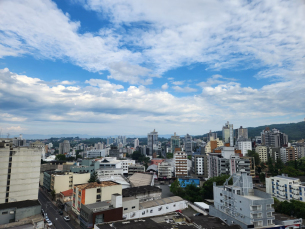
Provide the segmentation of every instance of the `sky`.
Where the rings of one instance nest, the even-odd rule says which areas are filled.
[[[214,0],[153,0],[13,0],[1,0],[0,5],[0,130],[2,135],[33,134],[85,134],[97,136],[131,135],[142,136],[156,129],[159,134],[199,135],[218,130],[228,121],[233,124],[234,128],[303,121],[305,114],[305,0],[238,0],[234,1]]]

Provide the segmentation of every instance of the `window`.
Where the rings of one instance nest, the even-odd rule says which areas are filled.
[[[128,208],[124,208],[124,211],[128,210]]]
[[[2,215],[4,215],[8,214],[8,211],[4,211],[6,212],[2,212]]]
[[[153,209],[149,211],[151,212],[149,213],[153,213]]]
[[[132,209],[135,209],[135,206],[132,206]]]

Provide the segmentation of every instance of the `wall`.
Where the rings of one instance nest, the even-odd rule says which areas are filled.
[[[16,208],[9,208],[7,209],[1,209],[0,212],[0,225],[10,223],[10,221],[11,219],[13,223],[15,220],[15,213]],[[7,212],[7,214],[3,214],[3,212]],[[10,212],[14,212],[13,214],[10,214]]]
[[[145,209],[143,209],[136,211],[124,214],[123,217],[123,218],[128,219],[135,219],[139,218],[150,217],[154,216],[161,215],[178,210],[182,210],[186,208],[187,208],[187,201],[183,200],[184,201],[180,201],[172,203],[161,205]]]
[[[117,193],[122,195],[122,185],[112,185],[114,186],[110,186],[102,187],[101,190],[101,201],[107,200],[111,200],[111,198],[112,194],[113,194]]]
[[[39,214],[41,214],[41,205],[37,205],[35,206],[24,208],[17,209],[16,212],[15,220],[17,221],[24,218]]]
[[[111,209],[101,212],[97,213],[93,213],[93,225],[95,224],[95,220],[96,216],[101,215],[99,214],[104,214],[104,222],[109,222],[121,220],[123,219],[122,217],[123,213],[123,209],[122,207],[120,208]]]
[[[73,186],[79,184],[89,183],[88,182],[88,181],[90,178],[90,173],[84,173],[82,174],[73,174]]]
[[[125,200],[124,202],[124,198],[122,203],[123,209],[123,214],[125,214],[131,212],[138,211],[139,209],[139,199],[135,199]]]

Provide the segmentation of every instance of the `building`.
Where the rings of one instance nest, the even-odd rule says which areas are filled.
[[[248,160],[250,163],[250,177],[251,175],[254,179],[256,177],[255,170],[255,161],[254,157],[247,157],[243,156],[242,159]]]
[[[161,199],[162,191],[162,189],[158,187],[149,185],[145,185],[147,186],[142,186],[129,188],[125,189],[122,190],[122,194],[123,198],[133,197],[140,200],[139,201],[140,203],[143,202],[151,201]]]
[[[269,127],[265,127],[267,128],[261,132],[262,145],[279,148],[280,147],[287,146],[288,144],[288,135],[285,134],[274,128],[271,131]]]
[[[112,194],[122,194],[122,185],[112,181],[104,181],[98,183],[96,182],[83,184],[75,185],[73,191],[73,196],[72,209],[78,216],[80,211],[81,205],[93,204],[94,203],[108,200],[112,200],[111,199]]]
[[[260,161],[263,162],[267,162],[268,160],[267,147],[265,146],[257,146],[255,149],[256,153],[260,154],[259,155]]]
[[[139,139],[137,137],[134,141],[134,148],[137,148],[139,145]]]
[[[151,185],[152,187],[154,184],[154,175],[150,173],[136,173],[129,177],[129,179],[131,187],[135,187]]]
[[[13,147],[12,139],[0,140],[0,203],[7,203],[15,201],[17,202],[27,200],[37,200],[38,198],[39,183],[40,177],[41,150],[37,148],[27,147]]]
[[[114,146],[112,145],[109,151],[109,157],[113,157],[120,158],[122,157],[122,153],[120,153],[120,151],[117,146]]]
[[[205,153],[207,154],[213,152],[216,148],[224,146],[224,144],[222,140],[219,140],[219,138],[214,139],[214,138],[212,135],[210,138],[210,141],[208,141],[205,147]]]
[[[229,121],[227,121],[227,123],[223,126],[222,131],[222,138],[224,142],[224,143],[228,143],[231,145],[229,146],[234,146],[233,124],[229,124]]]
[[[39,141],[35,141],[35,142],[30,143],[30,147],[37,148],[41,151],[41,159],[43,159],[44,161],[45,157],[45,154],[48,152],[45,144]]]
[[[280,148],[270,147],[269,148],[269,155],[274,162],[278,161],[281,157]]]
[[[59,193],[59,197],[58,200],[62,203],[60,204],[64,204],[68,202],[72,202],[73,198],[73,189],[70,189]]]
[[[56,194],[60,194],[58,193],[71,189],[73,189],[74,185],[80,184],[87,183],[90,178],[91,173],[74,173],[70,172],[54,171],[45,171],[44,173],[44,177],[43,184],[44,188],[49,191],[55,191]]]
[[[202,177],[207,178],[208,176],[208,157],[205,153],[204,155],[193,155],[192,158],[192,169],[193,173],[197,175],[198,177]]]
[[[125,176],[121,175],[112,175],[110,176],[98,176],[98,180],[101,182],[106,181],[112,181],[122,185],[122,189],[130,188],[131,186],[128,179]]]
[[[167,179],[171,179],[172,177],[172,167],[169,163],[163,162],[159,164],[158,165],[158,177],[160,178]]]
[[[98,142],[97,144],[96,142],[94,146],[96,150],[100,150],[105,148],[105,143],[103,142]]]
[[[171,153],[175,154],[174,153],[176,148],[180,148],[180,136],[177,136],[176,133],[176,131],[172,137],[171,135]]]
[[[217,187],[215,181],[214,184],[213,190],[214,196],[214,206],[209,206],[209,213],[211,216],[218,217],[229,225],[237,224],[244,229],[248,228],[265,227],[269,227],[269,228],[274,226],[274,218],[273,214],[274,210],[272,206],[274,201],[270,194],[261,191],[257,189],[253,189],[252,177],[247,175],[244,171],[240,174],[233,174],[233,185],[228,185],[228,180],[224,183],[225,184]]]
[[[61,143],[59,143],[59,154],[69,154],[70,152],[70,144],[68,140],[65,140]]]
[[[188,134],[187,134],[184,139],[184,151],[185,151],[187,155],[191,155],[192,153],[192,137]]]
[[[188,174],[187,158],[187,154],[185,152],[181,151],[177,151],[174,153],[175,171],[175,175],[176,177],[187,176]]]
[[[266,192],[272,195],[272,197],[275,197],[283,201],[298,200],[304,202],[305,202],[305,186],[302,185],[300,179],[296,178],[288,177],[287,175],[283,174],[282,175],[278,175],[274,177],[266,178]]]
[[[15,147],[22,146],[27,146],[26,139],[23,139],[23,135],[21,133],[19,137],[15,137],[12,139],[13,143],[13,144]]]
[[[93,150],[87,151],[87,158],[99,158],[108,156],[108,149],[97,149]]]
[[[252,151],[252,143],[250,139],[246,139],[246,138],[239,137],[238,141],[237,142],[237,146],[240,151],[241,149],[241,153],[244,155],[247,155],[248,151],[248,150]]]
[[[144,173],[145,171],[145,167],[144,165],[134,164],[132,166],[131,164],[128,168],[128,176],[130,176],[136,173]]]
[[[178,179],[180,187],[184,188],[188,185],[195,185],[197,187],[201,186],[200,185],[200,179],[196,178],[180,178]]]
[[[98,177],[111,176],[116,176],[123,175],[123,169],[121,168],[101,168],[96,170]]]
[[[95,161],[91,159],[83,159],[80,163],[76,163],[79,165],[74,165],[70,167],[70,172],[77,173],[94,173],[98,168],[99,170],[100,165],[99,161]]]
[[[212,140],[217,139],[217,133],[216,132],[212,132],[210,129],[210,131],[207,135],[207,142]]]
[[[80,224],[81,228],[85,229],[89,228],[93,228],[95,224],[117,221],[122,220],[123,212],[122,200],[122,196],[119,194],[112,194],[111,198],[111,202],[108,201],[98,202],[90,204],[81,204],[80,215],[79,220],[80,218]]]
[[[152,158],[154,159],[150,159],[152,160],[150,161],[152,165],[158,165],[164,161],[166,160],[162,158]]]
[[[158,132],[155,131],[155,128],[153,131],[147,134],[147,143],[148,153],[149,155],[153,155],[154,149],[154,145],[158,145]]]
[[[37,215],[41,215],[41,206],[38,200],[34,200],[26,200],[14,202],[4,203],[0,204],[0,225],[7,224],[20,221],[21,220],[25,218]],[[29,228],[33,228],[32,226]],[[6,228],[8,227],[4,227],[2,228]],[[37,197],[38,199],[38,194]]]
[[[243,128],[241,125],[240,128],[236,129],[235,132],[235,137],[237,141],[241,138],[248,139],[248,130],[247,128]]]
[[[286,149],[285,147],[281,147],[280,150],[280,157],[283,163],[285,164],[287,162],[287,158]]]
[[[293,161],[298,159],[298,153],[295,147],[291,146],[289,147],[287,147],[286,150],[286,161]]]

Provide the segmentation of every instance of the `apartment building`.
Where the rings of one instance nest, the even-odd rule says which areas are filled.
[[[191,155],[192,153],[192,135],[191,137],[188,133],[186,136],[185,134],[184,141],[184,145],[185,151],[187,155]]]
[[[240,137],[237,142],[237,146],[240,151],[241,149],[241,152],[244,156],[247,155],[249,149],[251,152],[252,148],[252,143],[250,139],[248,139]]]
[[[283,163],[286,163],[287,161],[287,156],[286,149],[287,148],[283,147],[281,148],[280,149],[280,157]]]
[[[171,179],[172,177],[172,167],[169,163],[163,162],[162,162],[158,164],[158,177],[160,178]]]
[[[176,135],[176,131],[172,137],[171,135],[171,153],[175,154],[174,153],[176,148],[180,148],[180,136]]]
[[[268,161],[267,146],[257,146],[255,149],[256,153],[260,154],[259,155],[260,161],[262,162],[266,162]]]
[[[305,202],[305,186],[302,185],[300,179],[296,178],[288,177],[287,175],[283,174],[282,175],[278,175],[274,177],[266,178],[266,192],[279,199],[283,201],[298,200],[304,202]]]
[[[16,147],[13,144],[13,139],[0,139],[0,204],[3,203],[15,202],[29,200],[37,200],[38,196],[40,173],[41,151],[39,148],[35,148],[22,146]]]
[[[209,214],[213,216],[218,217],[229,225],[237,224],[244,229],[248,228],[267,227],[273,227],[275,218],[273,215],[274,210],[273,206],[274,200],[270,194],[261,191],[257,189],[253,189],[252,177],[247,175],[244,171],[239,174],[233,174],[233,185],[228,185],[229,178],[222,186],[216,186],[216,183],[214,182],[213,192],[214,194],[214,206],[209,206]]]
[[[128,176],[130,176],[136,173],[144,173],[145,171],[145,166],[143,165],[133,164],[135,165],[130,165],[128,168]]]
[[[177,177],[186,176],[188,175],[187,158],[187,154],[185,152],[181,151],[177,151],[174,153],[175,171],[175,176]]]
[[[207,154],[213,152],[213,150],[219,147],[225,146],[224,145],[224,144],[222,140],[219,140],[219,138],[214,139],[214,138],[212,135],[210,138],[210,141],[208,141],[205,147],[205,153]]]
[[[80,184],[87,183],[90,178],[91,173],[81,173],[63,172],[48,171],[44,172],[44,187],[48,190],[54,190],[57,195],[61,192],[71,189],[73,189],[74,185]]]
[[[287,147],[286,150],[286,161],[293,161],[298,159],[298,153],[295,147],[291,146],[289,147]]]
[[[192,169],[193,173],[197,175],[198,177],[202,177],[207,178],[208,176],[208,156],[206,155],[193,155],[192,158]]]
[[[103,201],[110,200],[112,195],[117,193],[121,195],[122,193],[122,185],[112,181],[104,181],[98,183],[96,182],[83,184],[75,185],[73,190],[73,194],[72,209],[77,215],[79,215],[81,204],[85,205]]]
[[[96,170],[98,177],[111,176],[116,176],[123,175],[123,169],[121,168],[104,168]]]

